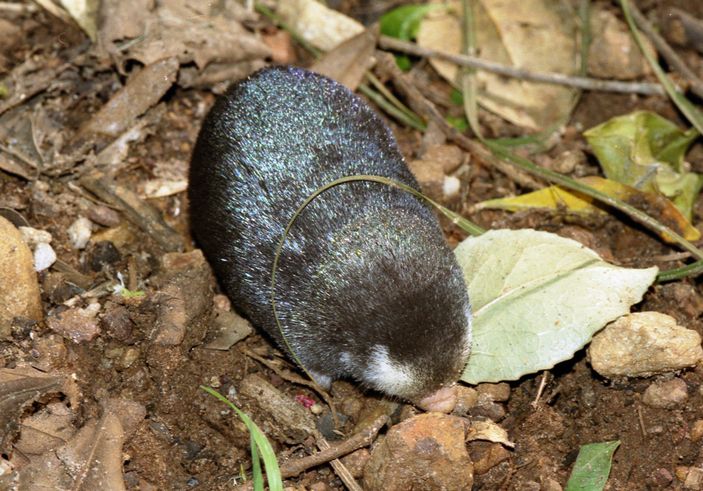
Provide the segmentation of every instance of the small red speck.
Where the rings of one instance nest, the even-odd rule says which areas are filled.
[[[315,401],[311,398],[307,396],[300,394],[299,394],[295,396],[295,400],[300,404],[307,409],[311,408],[315,403]]]

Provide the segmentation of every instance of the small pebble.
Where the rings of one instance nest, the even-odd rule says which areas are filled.
[[[88,342],[94,339],[100,332],[96,317],[101,307],[99,303],[89,304],[86,308],[73,308],[56,313],[52,313],[47,319],[47,325],[51,330],[76,343]]]
[[[227,296],[220,294],[216,294],[213,298],[213,305],[216,310],[229,311],[231,310],[231,303]]]
[[[477,388],[479,394],[484,394],[488,396],[491,400],[498,402],[505,402],[509,400],[510,394],[510,385],[504,382],[502,383],[483,383],[478,385]]]
[[[40,272],[45,270],[52,266],[57,259],[57,255],[51,246],[47,243],[38,243],[34,251],[34,267],[35,271]]]
[[[651,479],[656,486],[662,487],[666,487],[670,485],[674,478],[670,471],[664,468],[658,468],[653,471],[651,475]]]
[[[552,478],[547,477],[540,480],[542,481],[541,491],[562,491],[562,487],[559,482]]]
[[[90,220],[84,217],[78,217],[69,227],[67,231],[72,247],[79,250],[84,249],[89,241],[92,233],[92,224]]]
[[[358,479],[363,476],[363,470],[370,457],[370,451],[364,447],[345,456],[340,459],[351,473],[353,477]]]
[[[89,208],[87,212],[88,218],[92,221],[100,225],[107,227],[113,227],[119,224],[121,222],[119,213],[112,209],[102,205],[98,205]]]
[[[503,419],[506,414],[505,408],[499,403],[494,402],[491,397],[486,394],[479,393],[477,406],[470,411],[472,416],[482,416],[490,419],[493,421],[497,422]]]
[[[453,411],[452,414],[462,416],[466,414],[478,404],[478,392],[476,389],[459,384],[457,387],[457,402]]]
[[[682,405],[687,401],[688,397],[686,382],[679,378],[675,378],[671,380],[654,382],[646,389],[642,399],[643,403],[651,407],[669,409]]]
[[[48,232],[43,230],[39,230],[31,227],[22,226],[18,228],[22,235],[23,240],[31,247],[35,247],[37,244],[44,243],[50,243],[53,239],[52,235]]]
[[[443,193],[444,197],[448,199],[453,197],[457,195],[461,188],[461,183],[457,177],[453,176],[445,176],[443,183]]]
[[[330,489],[328,485],[324,482],[317,482],[310,485],[309,488],[310,491],[327,491]]]
[[[465,422],[462,418],[436,413],[426,413],[414,417],[394,426],[386,433],[386,437],[373,448],[371,456],[364,469],[364,489],[371,491],[406,491],[412,489],[427,489],[468,490],[472,488],[474,478],[473,466],[465,445]]]
[[[703,488],[703,468],[697,467],[677,466],[675,470],[676,476],[679,480],[683,482],[684,489],[699,490]]]
[[[699,442],[703,437],[703,419],[699,419],[694,422],[691,427],[690,433],[690,437],[693,442]]]

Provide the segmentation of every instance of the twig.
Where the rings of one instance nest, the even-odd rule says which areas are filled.
[[[165,222],[159,211],[143,200],[134,192],[122,186],[116,184],[107,175],[100,172],[91,172],[80,179],[80,184],[100,199],[119,208],[127,219],[142,229],[158,243],[165,251],[182,251],[184,247],[184,238]]]
[[[532,408],[536,408],[547,384],[547,382],[549,375],[549,371],[544,371],[540,380],[540,383],[535,398],[531,404]]]
[[[352,474],[342,462],[335,458],[330,464],[337,475],[343,482],[349,491],[363,491],[363,490],[356,481]],[[317,441],[318,448],[322,451],[327,451],[330,447],[329,443],[323,438],[319,438]]]
[[[665,95],[664,89],[658,84],[642,82],[627,82],[597,79],[577,76],[570,76],[558,73],[536,72],[508,66],[476,57],[444,52],[421,47],[416,44],[396,39],[386,36],[379,36],[379,46],[384,49],[396,51],[417,56],[442,59],[463,66],[470,67],[518,79],[569,86],[587,90],[592,90],[650,95]]]
[[[37,11],[37,6],[33,4],[26,4],[10,2],[0,2],[0,11],[15,13],[33,13]]]
[[[649,22],[633,3],[630,3],[630,11],[637,25],[653,43],[659,53],[663,56],[667,63],[683,76],[687,80],[691,87],[691,91],[699,97],[703,98],[703,82],[685,63],[664,39],[657,33]]]
[[[638,418],[641,434],[642,432],[643,439],[646,439],[647,435],[646,427],[642,413],[641,408],[638,404],[637,409]]]
[[[333,460],[348,454],[358,449],[369,445],[373,442],[381,428],[388,422],[388,415],[382,415],[366,428],[344,441],[335,445],[331,445],[326,449],[321,451],[316,454],[286,462],[280,468],[282,477],[287,478],[296,476],[310,468]]]
[[[651,256],[653,260],[659,262],[663,262],[682,261],[686,259],[690,259],[692,256],[691,252],[677,252],[668,254]]]

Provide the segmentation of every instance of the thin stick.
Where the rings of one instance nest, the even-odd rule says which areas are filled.
[[[346,440],[332,446],[313,455],[286,462],[280,468],[282,477],[287,478],[296,476],[310,468],[326,463],[350,453],[360,448],[368,446],[375,440],[376,436],[382,427],[388,422],[388,415],[383,415],[378,418],[370,425]]]
[[[638,419],[641,433],[642,433],[643,439],[646,439],[647,435],[646,426],[643,417],[641,409],[641,406],[638,405],[637,408]]]
[[[343,482],[349,491],[364,491],[359,485],[356,480],[348,469],[342,462],[337,459],[333,459],[330,464],[337,475]],[[318,448],[322,451],[327,451],[330,447],[329,443],[323,438],[319,438],[317,441]]]
[[[565,75],[560,73],[536,72],[508,66],[476,57],[439,51],[421,47],[416,44],[385,36],[379,36],[379,46],[384,49],[396,51],[417,56],[442,59],[463,66],[470,67],[510,77],[524,80],[569,86],[587,90],[642,94],[647,95],[666,95],[662,85],[651,83],[626,82]]]
[[[664,58],[671,67],[678,72],[689,82],[692,92],[703,99],[703,82],[685,63],[664,39],[655,31],[653,27],[645,17],[636,7],[632,2],[630,5],[630,12],[637,25],[653,43],[657,50]]]
[[[0,11],[15,13],[22,13],[26,12],[29,13],[33,13],[37,11],[37,6],[32,4],[26,4],[10,2],[0,2]]]
[[[536,408],[547,384],[547,382],[549,375],[549,371],[544,371],[540,380],[540,383],[535,398],[531,404],[532,408]]]

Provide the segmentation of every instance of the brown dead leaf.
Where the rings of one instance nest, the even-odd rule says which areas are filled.
[[[104,47],[111,53],[118,53],[121,64],[132,58],[148,65],[163,59],[174,57],[182,64],[195,63],[200,70],[213,62],[225,64],[236,64],[240,62],[261,59],[271,56],[267,46],[239,23],[236,18],[230,18],[231,10],[212,8],[211,2],[193,2],[186,0],[162,0],[152,9],[148,9],[154,4],[148,0],[123,2],[107,2],[102,11],[106,13],[99,35]],[[134,41],[127,50],[119,51],[113,43],[117,40],[128,40]]]
[[[11,443],[19,429],[19,420],[25,407],[43,396],[53,393],[65,392],[67,380],[63,375],[48,375],[35,369],[27,367],[13,369],[5,368],[0,370],[0,451],[8,451]]]
[[[141,71],[129,79],[126,85],[115,94],[78,132],[73,145],[79,145],[79,141],[94,140],[99,137],[103,142],[101,146],[98,142],[97,147],[103,147],[107,143],[120,135],[134,124],[137,118],[158,102],[163,95],[171,86],[175,80],[179,62],[174,58],[166,58],[144,67]]]
[[[330,51],[342,43],[363,32],[364,26],[355,20],[337,11],[326,6],[322,3],[314,0],[278,0],[277,5],[277,13],[291,28],[295,32],[315,47],[324,51]]]
[[[544,72],[557,72],[571,75],[577,72],[579,58],[575,17],[567,2],[560,0],[525,0],[518,2],[507,2],[500,0],[480,0],[476,5],[475,16],[477,47],[481,58],[520,68]],[[575,89],[547,84],[529,82],[480,71],[476,75],[478,86],[478,101],[482,106],[517,125],[533,129],[541,129],[564,120],[572,111]],[[458,0],[448,3],[449,9],[438,9],[429,13],[420,25],[417,41],[420,46],[451,53],[459,53],[461,46],[461,9]],[[458,66],[443,60],[433,59],[429,62],[449,82],[458,86],[460,82]]]
[[[72,410],[63,402],[52,402],[38,412],[27,417],[21,424],[19,440],[15,443],[14,448],[26,456],[37,455],[56,448],[66,443],[76,433],[71,421],[75,416]]]
[[[55,451],[49,451],[34,459],[18,472],[18,490],[42,490],[71,489],[77,491],[91,491],[105,489],[118,491],[125,490],[122,468],[122,448],[124,441],[124,431],[119,419],[112,411],[106,411],[100,419],[89,420],[70,441]]]
[[[341,44],[326,54],[312,66],[311,70],[334,79],[354,91],[362,81],[366,71],[373,66],[374,62],[373,56],[379,34],[379,28],[377,26],[368,29]]]

